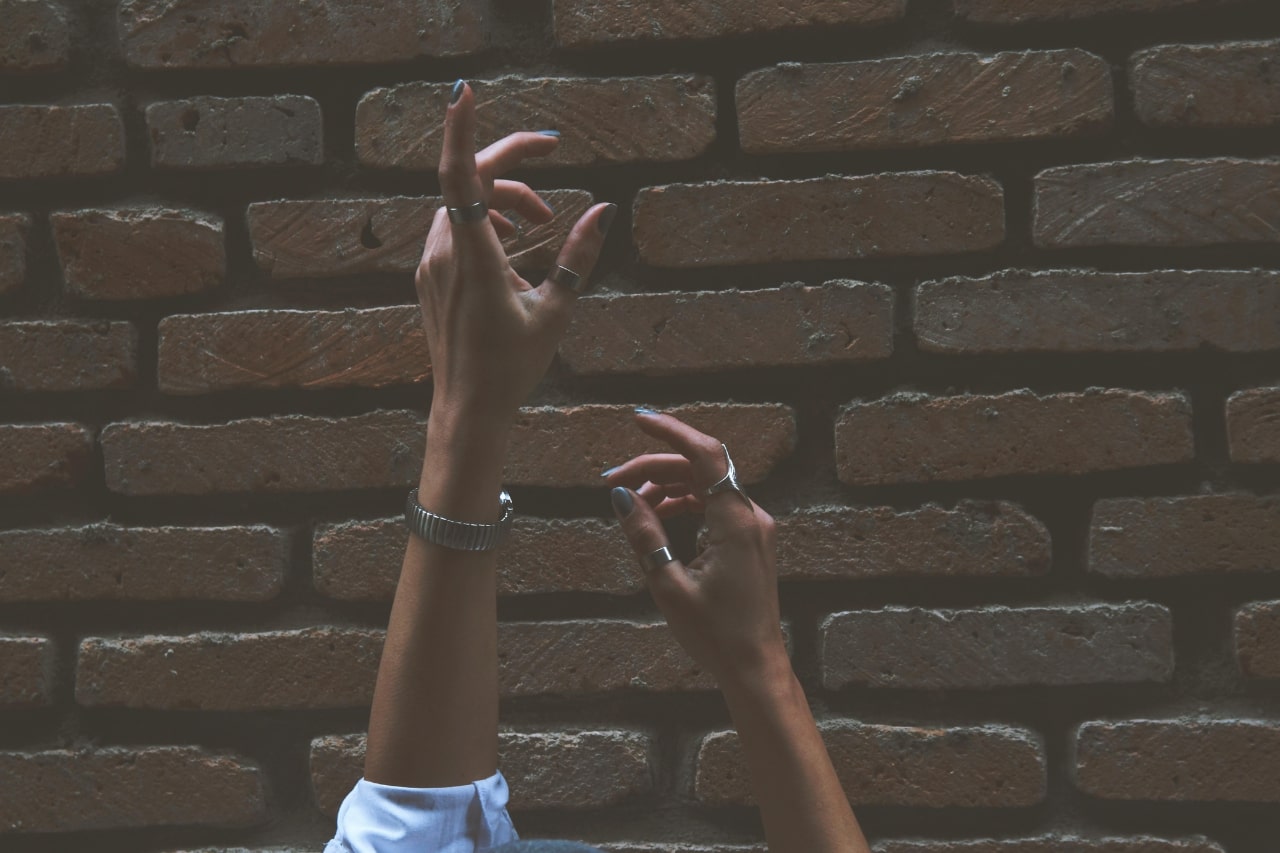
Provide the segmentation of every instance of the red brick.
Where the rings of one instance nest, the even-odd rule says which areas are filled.
[[[117,172],[123,167],[125,146],[123,123],[115,106],[107,104],[64,106],[20,105],[0,105],[0,149],[6,153],[0,160],[0,179],[30,179],[72,176],[92,176]]]
[[[994,248],[1004,240],[1003,188],[991,178],[946,172],[916,172],[854,177],[836,176],[794,181],[764,181],[666,185],[640,190],[634,206],[633,231],[642,262],[661,267],[696,267],[809,260],[835,260],[974,252]]]
[[[1280,724],[1270,720],[1184,718],[1155,720],[1090,721],[1078,726],[1072,758],[1075,786],[1096,798],[1127,800],[1221,802],[1280,802]]]
[[[1263,127],[1280,123],[1280,77],[1275,69],[1280,63],[1280,40],[1201,45],[1165,45],[1140,52],[1132,58],[1129,74],[1138,116],[1146,124],[1153,126],[1195,127]]]
[[[577,731],[499,732],[499,765],[510,786],[512,811],[559,808],[574,809],[607,807],[652,792],[654,768],[650,765],[654,744],[651,736],[639,730]],[[327,815],[336,816],[343,799],[363,776],[366,741],[365,735],[317,737],[311,743],[310,773],[316,804]]]
[[[147,128],[151,143],[151,164],[157,168],[195,169],[291,165],[318,165],[323,162],[322,123],[320,106],[313,98],[297,95],[278,95],[267,97],[218,98],[204,97],[148,104],[145,112]]]
[[[1210,7],[1240,0],[1020,0],[1016,4],[1004,0],[953,0],[957,17],[976,23],[991,24],[1014,24],[1070,20],[1124,13],[1152,13],[1198,5]]]
[[[843,409],[836,422],[836,459],[841,481],[858,485],[965,480],[1020,475],[1077,475],[1090,472],[1189,462],[1193,457],[1190,402],[1181,394],[1091,388],[1083,392],[1039,396],[1025,389],[992,396],[972,395],[937,397],[914,393],[899,393],[878,400],[854,403]]]
[[[1280,601],[1255,602],[1240,608],[1235,613],[1233,631],[1235,652],[1242,674],[1254,678],[1280,678]]]
[[[96,524],[82,527],[0,531],[0,564],[7,568],[0,586],[0,602],[107,600],[177,600],[264,601],[275,597],[283,588],[287,563],[286,538],[282,532],[265,526],[189,528],[175,527],[123,527],[111,524]]]
[[[71,423],[40,423],[34,424],[0,425],[0,447],[5,451],[0,456],[0,494],[23,493],[40,490],[71,487],[82,483],[87,475],[93,448],[93,436],[86,427]]]
[[[1276,243],[1280,234],[1280,163],[1225,158],[1208,160],[1140,160],[1059,167],[1041,172],[1034,180],[1034,239],[1037,246],[1048,248],[1099,246],[1196,246],[1244,243]]]
[[[521,168],[552,166],[590,166],[612,163],[683,161],[703,154],[715,139],[716,98],[714,81],[708,76],[687,74],[628,78],[542,78],[504,77],[491,80],[468,80],[477,95],[477,138],[482,145],[517,131],[556,129],[562,133],[561,143],[551,156],[528,160]],[[454,84],[416,82],[372,90],[360,100],[356,114],[356,151],[361,162],[371,167],[436,170],[442,146],[443,118]]]
[[[64,280],[70,292],[83,298],[119,300],[175,296],[207,290],[223,283],[226,265],[223,222],[216,216],[193,211],[153,208],[82,210],[51,214],[50,218]]]
[[[560,520],[517,517],[510,536],[498,554],[497,594],[507,596],[567,592],[631,595],[646,587],[633,552],[615,522],[590,519]],[[314,585],[321,593],[340,600],[391,601],[398,580],[408,536],[401,517],[320,526],[316,529],[313,546]]]
[[[1247,389],[1231,395],[1227,400],[1226,411],[1230,458],[1237,463],[1280,463],[1280,387]]]
[[[1137,603],[1117,606],[1096,604],[1080,606],[1011,608],[1003,606],[958,610],[890,607],[879,610],[834,613],[822,622],[820,643],[824,686],[833,689],[849,686],[924,689],[976,689],[1028,685],[1076,685],[1170,680],[1174,663],[1172,614],[1164,606]]]
[[[1248,494],[1214,494],[1166,498],[1124,498],[1101,500],[1094,506],[1089,535],[1089,572],[1117,578],[1153,578],[1195,575],[1221,575],[1261,572],[1280,572],[1280,497],[1258,497]]]
[[[129,388],[135,383],[137,372],[137,332],[132,323],[120,321],[38,320],[34,321],[0,321],[0,389],[14,391],[79,391]]]
[[[266,822],[265,775],[257,765],[239,756],[184,746],[128,747],[0,753],[0,801],[6,804],[0,820],[0,832],[47,833],[142,827],[175,826],[243,827]]]
[[[160,390],[178,395],[247,389],[375,387],[422,382],[430,377],[429,354],[418,305],[336,311],[258,310],[169,316],[160,322],[158,376]]]
[[[1079,50],[987,54],[939,53],[858,62],[815,64],[786,63],[746,74],[737,84],[736,96],[742,149],[748,153],[809,152],[918,147],[942,144],[1000,142],[1100,134],[1110,128],[1114,117],[1114,98],[1110,67],[1101,57]]]
[[[117,24],[125,58],[131,66],[146,68],[212,68],[347,65],[405,61],[422,57],[459,56],[476,52],[486,47],[489,21],[487,0],[465,0],[443,3],[433,0],[416,0],[380,7],[375,15],[362,0],[318,0],[300,7],[294,0],[123,0],[119,6]]]
[[[202,633],[181,636],[91,637],[81,641],[77,665],[75,693],[77,704],[165,710],[285,710],[360,707],[369,704],[385,635],[382,631],[356,628],[316,627],[254,634]]]
[[[891,354],[893,330],[893,291],[886,285],[834,280],[821,287],[789,286],[767,290],[609,295],[579,299],[569,331],[560,344],[559,356],[568,369],[579,374],[641,373],[651,375],[756,367],[809,365],[883,360]]]
[[[557,44],[568,47],[602,46],[621,41],[686,40],[771,32],[807,27],[868,26],[900,20],[905,16],[906,0],[804,0],[798,3],[768,2],[742,4],[720,2],[716,0],[648,0],[625,4],[604,4],[591,0],[553,0],[554,31]]]
[[[394,197],[374,199],[340,199],[260,202],[248,206],[248,223],[255,261],[274,278],[319,277],[373,273],[407,272],[417,269],[433,216],[442,202],[440,197]],[[512,263],[518,269],[549,269],[574,223],[593,204],[591,194],[577,190],[551,190],[539,193],[557,214],[552,222],[531,227],[503,242]]]
[[[961,354],[1027,352],[1154,352],[1191,351],[1209,347],[1231,353],[1280,349],[1280,274],[1263,271],[1169,271],[1145,273],[1107,273],[1083,270],[1037,271],[1010,270],[979,278],[954,278],[918,284],[915,293],[914,327],[919,345],[924,351]]]
[[[31,223],[30,217],[25,214],[0,214],[0,294],[16,289],[23,284],[26,276],[26,242]]]
[[[1023,807],[1043,802],[1046,792],[1046,755],[1041,738],[1029,730],[998,725],[945,728],[923,728],[865,724],[849,720],[830,720],[818,725],[846,796],[852,805],[883,805],[929,807]],[[693,794],[699,802],[712,805],[753,804],[750,779],[735,730],[710,733],[698,746]]]
[[[1036,837],[1005,839],[986,839],[955,841],[897,840],[880,841],[872,846],[873,853],[1067,853],[1184,853],[1226,853],[1223,847],[1202,836],[1179,839],[1168,839],[1144,836],[1090,838],[1056,833]]]
[[[0,636],[0,709],[19,709],[45,707],[51,705],[54,686],[55,649],[51,638],[40,636]],[[0,559],[0,564],[12,569],[13,563]],[[4,595],[7,588],[7,580],[0,588],[0,596]],[[6,572],[0,577],[8,577]]]
[[[1050,567],[1050,534],[1042,523],[1011,503],[961,500],[953,510],[930,504],[916,510],[900,512],[890,507],[818,507],[776,517],[778,572],[783,581],[854,580],[887,577],[1031,577],[1047,575]]]
[[[60,70],[68,65],[70,50],[70,42],[66,18],[57,5],[49,0],[0,0],[0,20],[4,20],[5,26],[0,32],[0,71],[37,72]]]

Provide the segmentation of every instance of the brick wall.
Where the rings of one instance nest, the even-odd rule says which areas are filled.
[[[410,279],[438,192],[433,170],[450,82],[464,75],[479,93],[482,136],[554,127],[564,144],[525,173],[558,215],[509,241],[518,266],[536,276],[592,199],[620,203],[595,295],[582,301],[557,363],[520,418],[507,471],[522,518],[500,567],[502,759],[523,833],[586,839],[618,853],[758,851],[761,836],[737,742],[720,698],[663,627],[614,523],[597,473],[647,446],[625,422],[636,403],[671,409],[727,440],[758,501],[778,517],[783,610],[793,655],[843,782],[878,853],[1274,853],[1280,832],[1280,148],[1280,11],[1271,0],[806,0],[799,2],[512,0],[0,0],[0,849],[19,851],[319,850],[361,765],[370,696],[405,535],[394,519],[417,472],[431,379]]]

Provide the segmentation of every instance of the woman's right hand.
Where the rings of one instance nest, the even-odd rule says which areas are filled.
[[[604,475],[624,531],[639,559],[654,598],[680,644],[701,665],[707,668],[723,688],[765,675],[783,665],[790,671],[778,606],[774,521],[764,510],[731,489],[706,497],[706,489],[726,476],[728,465],[721,442],[666,414],[637,410],[636,423],[644,432],[667,443],[676,453],[640,455]],[[686,566],[677,559],[654,569],[645,557],[670,543],[661,519],[688,512],[705,512],[705,527],[699,539],[700,554]]]

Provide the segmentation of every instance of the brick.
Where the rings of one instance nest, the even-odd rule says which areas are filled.
[[[961,500],[953,510],[930,504],[916,510],[900,512],[890,507],[815,507],[776,517],[778,572],[783,581],[853,580],[887,577],[1043,577],[1050,569],[1050,534],[1043,524],[1012,503]]]
[[[0,20],[5,20],[5,27],[0,32],[0,71],[41,72],[60,70],[67,66],[70,53],[70,42],[67,21],[57,4],[48,0],[0,0]]]
[[[260,202],[248,205],[248,223],[255,261],[274,278],[318,277],[414,271],[421,259],[427,231],[442,200],[438,197],[392,197],[376,199],[340,199]],[[593,204],[590,193],[576,190],[552,190],[539,193],[557,214],[550,223],[530,227],[502,243],[516,269],[549,269],[574,223]]]
[[[12,391],[79,391],[128,388],[134,385],[137,375],[137,332],[132,323],[120,321],[37,320],[33,321],[0,321],[0,389]]]
[[[1071,20],[1126,13],[1153,13],[1199,5],[1210,7],[1240,0],[1021,0],[1017,3],[1010,3],[1005,0],[953,0],[957,17],[974,23],[1003,25]]]
[[[1068,851],[1072,853],[1227,853],[1222,846],[1202,836],[1177,839],[1169,839],[1144,836],[1090,838],[1056,833],[1037,837],[1006,839],[987,839],[952,841],[903,840],[882,841],[872,845],[872,853],[1064,853]]]
[[[1094,505],[1089,533],[1088,571],[1113,578],[1156,578],[1198,575],[1225,575],[1245,573],[1280,572],[1280,498],[1256,496],[1242,493],[1184,496],[1168,498],[1124,498],[1100,500]]]
[[[324,158],[320,104],[312,98],[298,95],[277,95],[268,97],[227,98],[203,97],[153,103],[147,106],[145,113],[147,128],[151,143],[151,165],[158,168],[197,169],[295,165],[320,165]]]
[[[1083,392],[1039,396],[1025,389],[997,395],[930,396],[916,393],[898,393],[878,400],[850,404],[839,414],[836,425],[836,460],[841,481],[857,485],[965,480],[1020,475],[1068,475],[1186,462],[1193,458],[1190,402],[1181,394],[1091,388]]]
[[[108,104],[66,106],[0,105],[0,150],[7,152],[0,160],[0,179],[33,179],[57,177],[83,177],[115,173],[123,167],[125,144],[122,120],[115,106]]]
[[[1034,178],[1034,242],[1044,248],[1107,246],[1171,246],[1182,247],[1244,243],[1273,243],[1280,239],[1280,163],[1225,158],[1205,160],[1138,160],[1061,167],[1045,170]]]
[[[646,587],[633,553],[615,522],[587,519],[558,520],[518,516],[498,558],[497,594],[507,596],[570,592],[631,596]],[[343,600],[390,602],[397,584],[408,536],[401,517],[325,525],[316,528],[313,545],[314,587],[324,595]]]
[[[910,148],[944,144],[1004,142],[1101,134],[1112,126],[1115,108],[1110,66],[1101,57],[1079,50],[994,53],[940,53],[856,62],[813,64],[786,63],[745,74],[736,86],[740,142],[747,153],[817,152],[888,148]]]
[[[449,57],[474,53],[486,47],[489,21],[487,0],[411,0],[368,14],[368,5],[357,0],[316,0],[301,7],[293,0],[124,0],[119,4],[117,25],[126,62],[140,68],[217,68],[325,65],[336,66],[404,61],[425,57]]]
[[[155,747],[52,750],[32,753],[0,752],[0,801],[5,803],[0,832],[44,833],[161,826],[245,827],[265,822],[268,817],[264,791],[266,776],[256,764],[236,755],[183,746],[159,746]]]
[[[488,80],[468,80],[477,95],[477,138],[482,145],[518,131],[554,129],[562,132],[562,140],[553,155],[527,160],[520,168],[679,161],[701,156],[715,139],[716,97],[714,79],[704,75],[685,74],[626,78],[528,78],[511,76]],[[453,83],[412,83],[371,90],[359,102],[356,113],[356,150],[360,162],[370,167],[433,170],[438,167],[443,135],[442,119],[450,99]]]
[[[820,640],[823,684],[831,690],[847,686],[922,689],[980,689],[1027,685],[1067,685],[1169,681],[1174,663],[1172,615],[1167,608],[1155,604],[1093,605],[1013,608],[998,606],[960,610],[890,607],[873,611],[854,611],[832,614],[822,622]]]
[[[1234,618],[1233,635],[1236,656],[1242,675],[1254,678],[1280,678],[1280,600],[1253,603],[1237,609]]]
[[[1009,270],[978,278],[958,277],[918,284],[915,291],[914,331],[922,351],[963,354],[1026,352],[1173,352],[1210,348],[1230,352],[1280,350],[1280,274],[1264,271],[1166,271],[1142,273],[1109,273],[1086,270],[1025,271]]]
[[[819,730],[850,804],[928,807],[1024,807],[1042,802],[1046,794],[1046,750],[1039,736],[1029,730],[999,725],[944,728],[901,727],[840,720],[819,722]],[[711,805],[754,804],[748,772],[735,731],[719,731],[705,736],[697,750],[693,796],[700,802]]]
[[[336,311],[259,310],[169,316],[159,323],[158,385],[161,391],[174,394],[192,394],[249,389],[379,387],[423,382],[430,377],[429,352],[418,305]]]
[[[609,807],[654,790],[651,757],[655,747],[651,735],[640,731],[624,729],[597,731],[500,732],[498,746],[499,766],[511,787],[510,809],[517,811],[558,808],[577,809]],[[316,737],[311,744],[310,770],[315,801],[322,812],[335,817],[344,798],[362,777],[366,743],[365,735]]]
[[[1280,41],[1257,41],[1202,45],[1166,45],[1139,52],[1131,60],[1129,74],[1137,113],[1141,121],[1149,126],[1226,128],[1233,127],[1266,127],[1280,122],[1280,76],[1275,68],[1280,62]]]
[[[281,531],[264,526],[188,528],[178,527],[127,527],[102,523],[79,527],[0,531],[0,564],[6,568],[0,583],[0,602],[111,600],[149,600],[265,601],[274,598],[283,588],[287,562],[287,540]]]
[[[93,436],[87,427],[72,423],[41,423],[35,424],[0,425],[0,466],[0,494],[20,494],[34,491],[69,487],[81,484],[86,479],[93,451]]]
[[[1226,406],[1227,430],[1231,461],[1242,463],[1280,463],[1280,387],[1248,389],[1234,393],[1228,398]]]
[[[1220,802],[1280,802],[1280,724],[1270,720],[1184,718],[1155,720],[1089,721],[1077,727],[1071,760],[1075,785],[1082,791],[1096,797],[1121,800]]]
[[[25,214],[0,214],[0,294],[17,289],[23,284],[26,276],[26,242],[31,223],[30,217]]]
[[[126,300],[175,296],[204,291],[222,284],[226,270],[223,221],[218,217],[196,211],[152,208],[78,210],[51,214],[50,219],[64,280],[70,293],[86,299]]]
[[[773,32],[807,27],[866,26],[882,24],[903,19],[906,8],[906,0],[805,0],[799,4],[776,1],[746,4],[726,3],[715,0],[645,0],[624,5],[599,3],[594,0],[553,0],[554,37],[559,45],[576,48],[608,45],[620,41],[690,40]]]
[[[894,293],[888,285],[834,280],[820,287],[788,286],[766,290],[603,295],[579,299],[570,328],[559,348],[560,361],[572,372],[582,374],[637,373],[659,375],[714,370],[874,361],[888,358],[892,350]]]
[[[384,638],[382,630],[314,626],[306,629],[239,634],[206,632],[180,636],[90,637],[81,641],[77,663],[75,695],[79,705],[166,710],[235,711],[319,709],[366,706],[370,701]]]
[[[809,260],[837,260],[976,252],[996,247],[1005,239],[1003,188],[991,178],[946,172],[917,172],[854,177],[836,176],[794,181],[717,182],[697,184],[675,184],[641,189],[633,210],[633,234],[642,262],[661,267],[696,267]]]
[[[53,641],[45,636],[0,636],[0,709],[25,709],[51,706],[54,686],[55,651]],[[0,595],[6,587],[0,585]]]

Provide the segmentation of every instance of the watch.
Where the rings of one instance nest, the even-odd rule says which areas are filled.
[[[512,526],[514,511],[512,499],[506,490],[502,490],[499,497],[501,516],[498,522],[489,524],[464,522],[449,519],[426,510],[418,502],[418,489],[414,488],[408,495],[405,511],[405,523],[411,532],[426,541],[456,550],[475,551],[485,551],[494,549],[500,544]]]

